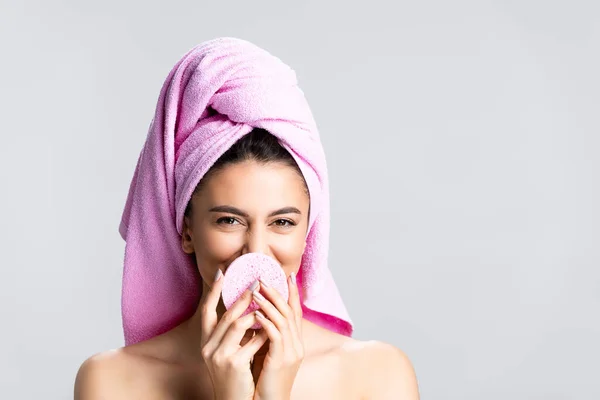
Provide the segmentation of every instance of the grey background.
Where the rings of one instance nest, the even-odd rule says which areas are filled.
[[[70,399],[75,374],[82,361],[94,353],[122,346],[120,300],[123,242],[116,231],[130,180],[163,81],[173,64],[193,45],[217,36],[239,36],[266,48],[294,67],[318,122],[329,163],[332,193],[331,267],[356,326],[356,338],[389,341],[407,352],[416,369],[423,399],[600,399],[600,185],[600,78],[600,4],[593,1],[334,1],[270,2],[132,1],[2,1],[0,11],[1,215],[0,329],[0,399]]]

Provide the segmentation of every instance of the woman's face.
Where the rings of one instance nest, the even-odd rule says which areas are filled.
[[[200,191],[192,199],[192,212],[190,217],[185,219],[182,237],[182,248],[188,254],[194,253],[202,280],[211,286],[218,268],[225,272],[230,263],[243,254],[254,252],[266,254],[278,261],[287,276],[298,271],[305,246],[305,241],[308,225],[309,200],[302,178],[294,168],[279,162],[263,164],[255,161],[246,161],[227,165],[210,176]]]

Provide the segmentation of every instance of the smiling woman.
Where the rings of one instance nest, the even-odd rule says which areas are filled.
[[[254,252],[267,254],[277,260],[288,276],[299,267],[305,246],[309,217],[309,192],[301,172],[293,158],[278,142],[277,138],[262,129],[255,129],[230,147],[211,168],[196,187],[184,214],[185,222],[181,246],[186,253],[195,255],[193,259],[199,267],[199,271],[203,281],[210,282],[218,270],[226,271],[226,266],[245,253]]]
[[[312,116],[290,68],[260,48],[239,39],[223,38],[205,43],[191,50],[172,70],[163,87],[152,126],[139,159],[125,207],[120,231],[126,242],[122,305],[126,347],[89,357],[80,368],[75,383],[75,399],[245,399],[268,400],[307,399],[419,399],[414,369],[405,354],[394,346],[379,342],[362,342],[352,338],[352,324],[327,264],[329,225],[328,181],[324,154]],[[233,261],[248,253],[258,253],[276,260],[287,278],[289,297],[286,301],[275,288],[256,280],[233,305],[226,310],[222,298],[223,276]],[[254,300],[261,311],[244,313]]]

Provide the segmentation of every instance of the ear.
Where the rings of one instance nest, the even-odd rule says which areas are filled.
[[[183,251],[187,254],[194,254],[193,234],[189,226],[189,222],[188,217],[185,217],[183,227],[182,234],[181,238],[183,238],[181,242]]]

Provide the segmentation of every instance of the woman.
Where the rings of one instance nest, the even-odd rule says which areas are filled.
[[[278,59],[254,45],[238,39],[222,38],[200,44],[185,55],[174,67],[163,86],[155,114],[132,181],[120,229],[126,243],[122,304],[126,347],[92,356],[81,365],[75,383],[75,399],[274,399],[419,399],[416,379],[411,363],[402,351],[386,343],[352,340],[352,324],[327,266],[329,210],[327,173],[324,156],[314,121],[292,70]],[[225,274],[232,261],[245,253],[263,253],[277,260],[288,278],[289,300],[285,300],[275,289],[257,281],[226,311],[220,296]],[[242,315],[253,300],[261,307],[259,312]],[[261,328],[251,329],[256,322]]]

